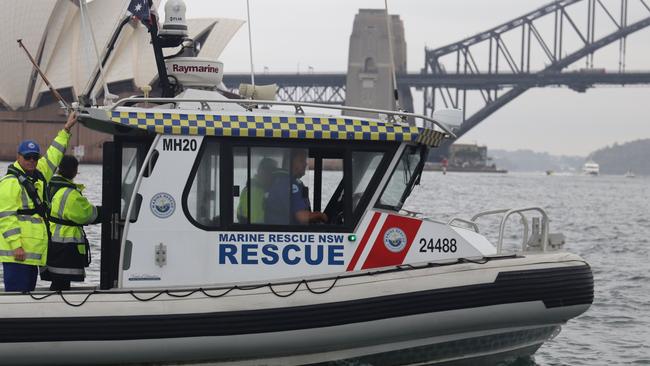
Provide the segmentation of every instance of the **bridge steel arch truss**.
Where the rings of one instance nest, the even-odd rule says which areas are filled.
[[[303,85],[299,86],[291,85],[279,85],[277,93],[278,99],[284,101],[307,102],[312,102],[324,104],[336,104],[341,105],[345,104],[345,85],[331,85],[327,86],[319,85]]]
[[[447,77],[473,77],[513,76],[520,81],[506,87],[502,84],[486,85],[468,85],[430,84],[424,88],[424,112],[430,116],[435,108],[460,108],[464,110],[464,121],[457,133],[459,138],[500,108],[532,87],[551,84],[542,81],[557,76],[560,71],[580,60],[585,60],[586,68],[570,73],[561,73],[567,79],[566,84],[581,92],[590,85],[584,85],[585,74],[605,73],[604,69],[593,69],[593,58],[594,52],[619,40],[619,74],[625,70],[626,36],[650,25],[650,7],[646,0],[614,0],[606,4],[606,0],[558,0],[504,24],[460,41],[440,48],[425,50],[425,67],[421,73],[432,80]],[[533,54],[541,54],[545,62],[541,70],[535,70],[530,61],[540,63]],[[579,39],[579,49],[567,50],[565,45],[575,38]],[[604,35],[596,31],[596,22],[612,32]],[[634,14],[637,19],[630,23],[630,5],[636,1]],[[473,107],[474,113],[468,116],[468,107]],[[547,37],[549,27],[552,26],[551,36]],[[469,104],[478,100],[478,107]],[[574,84],[571,80],[571,74],[575,75]],[[586,19],[586,26],[579,26]]]
[[[255,80],[258,85],[267,85],[274,84],[278,86],[276,97],[283,101],[306,102],[325,104],[345,104],[345,95],[346,75],[339,73],[311,73],[305,74],[289,73],[255,74]],[[250,74],[228,74],[224,76],[224,83],[231,92],[237,93],[240,83],[250,83]]]

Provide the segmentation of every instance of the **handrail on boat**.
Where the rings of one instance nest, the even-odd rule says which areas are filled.
[[[433,126],[437,126],[445,132],[449,137],[456,138],[456,136],[447,125],[443,123],[426,116],[413,113],[375,109],[357,107],[334,105],[310,103],[278,101],[260,100],[238,99],[210,99],[188,98],[157,98],[129,97],[121,99],[111,106],[110,110],[113,111],[118,107],[123,106],[127,103],[138,103],[142,102],[163,103],[172,103],[187,102],[210,103],[219,103],[238,104],[243,106],[249,111],[253,110],[252,106],[257,105],[274,105],[293,106],[296,110],[296,114],[304,114],[302,107],[329,109],[333,109],[343,111],[351,111],[384,114],[388,116],[389,122],[401,125],[408,125],[405,120],[409,118],[422,119],[424,128],[433,129]],[[427,121],[429,125],[426,125]]]
[[[481,212],[473,216],[469,221],[474,222],[480,217],[487,216],[504,213],[511,211],[511,209],[495,209]],[[523,213],[519,212],[522,224],[524,225],[523,232],[523,239],[524,245],[528,238],[528,224],[526,219]],[[500,236],[498,240],[503,240]],[[502,218],[502,224],[504,219]]]
[[[510,216],[514,214],[518,214],[524,227],[523,230],[522,251],[526,251],[529,231],[528,222],[523,212],[535,211],[539,213],[542,217],[541,233],[542,237],[542,251],[546,251],[548,239],[549,220],[545,210],[539,207],[525,207],[527,208],[513,209],[498,209],[481,212],[473,216],[469,222],[474,222],[480,217],[504,213],[504,215],[501,220],[499,231],[499,236],[497,244],[497,253],[502,253],[503,239],[505,231],[505,225]]]

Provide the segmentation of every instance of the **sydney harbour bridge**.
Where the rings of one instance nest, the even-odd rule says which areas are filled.
[[[397,87],[401,94],[410,94],[411,87],[423,92],[423,113],[430,115],[436,108],[459,108],[463,110],[463,122],[457,132],[458,139],[499,109],[531,88],[558,86],[568,87],[578,92],[583,92],[590,88],[607,85],[621,86],[650,84],[650,54],[646,71],[627,71],[626,66],[628,36],[650,26],[650,2],[646,0],[557,0],[508,22],[448,45],[433,49],[425,49],[424,65],[419,73],[397,73]],[[282,100],[335,104],[344,104],[346,99],[346,72],[332,73],[268,73],[255,75],[256,84],[278,84],[277,97]],[[594,67],[594,58],[599,57],[598,50],[614,47],[617,54],[617,64],[606,68]],[[250,82],[250,74],[227,74],[224,79],[227,86],[234,89],[240,84]],[[402,108],[413,110],[413,105],[402,105]],[[647,40],[644,52],[649,51]]]

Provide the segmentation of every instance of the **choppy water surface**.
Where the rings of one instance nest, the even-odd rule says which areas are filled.
[[[616,176],[547,176],[543,174],[486,174],[452,173],[445,176],[435,172],[425,172],[421,186],[415,191],[408,204],[411,209],[436,218],[469,217],[478,212],[495,208],[527,207],[532,205],[544,207],[551,219],[550,232],[562,232],[566,237],[566,249],[582,256],[593,268],[595,284],[595,298],[592,307],[583,315],[567,323],[557,337],[543,346],[527,364],[536,365],[618,365],[623,364],[650,365],[650,177],[638,177],[633,179]],[[497,222],[487,220],[478,222],[494,225],[483,230],[493,241],[498,236]],[[520,231],[519,226],[509,225],[510,244],[514,246]]]
[[[595,300],[591,308],[584,314],[565,325],[558,337],[548,342],[530,359],[517,361],[515,365],[618,365],[623,364],[650,365],[650,208],[650,177],[627,178],[616,176],[587,177],[583,176],[547,176],[543,174],[487,174],[451,173],[444,176],[438,172],[425,172],[420,187],[416,188],[405,208],[445,222],[455,216],[469,218],[478,212],[491,209],[536,206],[545,208],[551,219],[551,232],[564,232],[567,242],[566,249],[581,255],[593,266],[595,281]],[[101,166],[82,166],[77,181],[88,186],[86,194],[93,202],[100,203]],[[88,228],[89,238],[93,244],[93,258],[87,282],[95,284],[99,282],[99,226]],[[507,245],[513,246],[520,245],[521,231],[515,219],[507,230]],[[498,221],[481,220],[481,231],[495,242],[498,231]]]

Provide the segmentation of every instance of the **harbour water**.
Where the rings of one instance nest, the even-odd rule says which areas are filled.
[[[622,176],[571,176],[536,174],[491,174],[451,173],[445,176],[436,172],[425,172],[421,186],[414,192],[407,205],[411,209],[432,217],[447,220],[454,216],[469,218],[478,212],[496,208],[539,206],[545,209],[551,219],[550,232],[563,232],[566,237],[565,249],[578,254],[589,262],[594,272],[595,298],[592,307],[583,315],[567,323],[557,337],[540,348],[532,360],[522,360],[516,365],[650,365],[650,177],[626,178]],[[513,246],[521,243],[521,229],[513,218],[513,225],[509,225],[509,244]],[[487,221],[479,227],[494,241],[498,236],[498,223]]]
[[[478,212],[491,209],[536,206],[545,208],[551,219],[551,232],[562,232],[566,237],[566,249],[584,257],[593,267],[595,282],[595,300],[591,308],[584,314],[566,324],[556,338],[548,342],[530,359],[516,361],[512,365],[650,365],[650,177],[625,178],[621,176],[571,176],[536,174],[489,174],[424,172],[421,185],[414,191],[405,208],[442,221],[447,221],[453,217],[469,218]],[[101,199],[101,167],[92,165],[81,166],[77,181],[87,185],[86,196],[98,204]],[[93,248],[93,262],[88,272],[87,284],[99,283],[99,225],[87,229]],[[507,230],[507,245],[513,248],[521,244],[521,226],[513,219]],[[479,222],[481,231],[492,240],[496,240],[499,222],[486,219]]]

